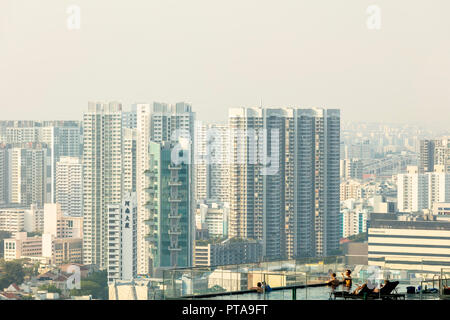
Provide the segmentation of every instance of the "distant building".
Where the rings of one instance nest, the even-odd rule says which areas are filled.
[[[8,171],[9,193],[9,199],[8,203],[13,204],[18,204],[27,207],[33,204],[41,206],[45,203],[52,202],[53,198],[52,190],[53,186],[52,176],[53,170],[52,163],[51,150],[46,144],[34,143],[13,144],[8,151]]]
[[[446,219],[450,219],[450,202],[444,202],[446,203],[439,202],[435,202],[433,205],[433,212],[432,210],[433,215],[437,216],[441,220]]]
[[[96,102],[89,102],[88,111],[84,113],[83,118],[83,185],[83,264],[96,264],[103,269],[107,268],[108,258],[107,215],[108,205],[121,203],[123,192],[123,155],[122,105],[117,102],[104,103]]]
[[[4,257],[5,261],[9,261],[19,259],[23,257],[42,257],[42,237],[38,236],[32,237],[28,237],[26,232],[18,232],[14,238],[6,239],[4,241]]]
[[[368,265],[368,243],[366,242],[345,242],[347,243],[343,243],[343,251],[346,261],[345,259],[345,264],[350,265]]]
[[[148,279],[141,279],[143,280],[125,281],[116,280],[109,284],[109,300],[152,300],[151,281]]]
[[[185,157],[190,157],[188,147],[183,148],[180,144],[181,149],[177,152],[174,145],[168,142],[150,142],[150,165],[147,173],[149,177],[149,184],[147,191],[150,197],[146,205],[150,213],[149,218],[145,221],[149,227],[149,232],[145,238],[149,242],[153,268],[170,267],[187,267],[192,265],[192,252],[194,232],[194,221],[192,200],[192,180],[190,166],[181,159],[172,159],[172,153],[176,151],[178,156]],[[180,160],[179,164],[174,162]]]
[[[437,217],[420,215],[371,214],[370,227],[368,233],[368,257],[369,265],[377,265],[386,268],[409,270],[420,272],[440,272],[441,268],[448,268],[450,265],[450,258],[449,254],[450,246],[450,221],[437,219]]]
[[[126,193],[121,205],[110,205],[108,209],[108,245],[109,249],[108,258],[108,282],[110,283],[116,280],[126,280],[131,281],[136,277],[137,273],[137,210],[136,193]]]
[[[7,204],[9,200],[9,186],[8,165],[8,151],[5,145],[4,144],[0,144],[0,204]]]
[[[83,222],[82,217],[74,217],[63,213],[62,209],[60,204],[56,203],[57,204],[45,204],[44,209],[44,227],[43,234],[50,234],[56,238],[82,238],[83,232],[82,226]]]
[[[44,215],[42,209],[38,209],[35,205],[31,205],[29,209],[25,208],[0,208],[0,231],[6,231],[12,233],[13,238],[18,232],[26,231],[27,232],[41,232],[43,229],[43,219]]]
[[[432,209],[433,202],[445,202],[450,201],[450,174],[445,174],[443,166],[439,165],[436,165],[433,172],[420,173],[418,167],[408,165],[407,174],[397,174],[398,196],[398,210],[401,212],[418,212],[427,209]]]
[[[385,197],[381,195],[375,195],[373,199],[373,212],[378,213],[395,213],[397,210],[397,203],[392,200],[388,200],[387,197]]]
[[[134,129],[138,128],[137,127],[137,107],[135,104],[131,106],[131,111],[124,111],[122,114],[122,124],[123,128]]]
[[[190,150],[195,149],[194,138],[194,129],[195,115],[190,104],[182,102],[172,105],[165,103],[154,102],[153,104],[136,104],[137,120],[137,155],[136,160],[137,166],[136,170],[138,205],[138,274],[149,274],[152,270],[152,261],[151,244],[146,240],[151,228],[147,220],[152,216],[151,210],[146,203],[151,199],[147,192],[150,176],[146,173],[150,165],[150,141],[159,143],[168,142],[176,143],[181,135],[186,140],[190,140]],[[190,188],[189,205],[193,206],[190,211],[194,210],[194,203],[193,199],[194,191],[194,180],[193,165],[189,169]],[[193,162],[193,152],[191,152],[191,165]],[[193,230],[193,221],[190,224]]]
[[[218,202],[225,203],[229,202],[230,154],[229,125],[205,124],[197,120],[195,127],[195,189],[195,198],[197,202],[207,199],[212,199]]]
[[[64,263],[82,263],[82,218],[69,216],[63,214],[60,204],[56,203],[57,204],[45,204],[44,209],[44,231],[42,237],[42,256],[50,259],[51,263],[56,265],[60,265]]]
[[[346,179],[362,179],[363,177],[363,161],[359,159],[341,159],[340,162],[340,166],[341,178]]]
[[[54,265],[61,265],[65,263],[82,263],[82,238],[56,238],[50,234],[42,234],[42,256],[49,259],[50,263]]]
[[[263,248],[261,242],[254,240],[228,239],[218,243],[210,243],[199,241],[197,241],[194,251],[194,266],[212,266],[236,264],[252,263],[262,261],[263,259]]]
[[[256,239],[263,242],[264,256],[269,259],[299,258],[332,255],[338,250],[340,233],[339,226],[339,197],[340,116],[339,110],[319,108],[273,108],[242,107],[229,109],[230,145],[230,198],[229,237]]]
[[[228,237],[228,222],[229,206],[228,204],[222,205],[212,202],[207,203],[201,203],[196,211],[196,230],[207,230],[210,237],[216,237],[224,238]]]
[[[442,166],[445,173],[450,174],[450,141],[447,137],[443,139],[429,140],[420,140],[419,161],[419,169],[418,167],[420,173],[433,172],[435,171],[435,166]]]
[[[347,180],[340,183],[340,201],[344,201],[348,199],[354,199],[356,200],[362,198],[362,188],[361,183],[358,182],[354,180]]]
[[[83,213],[83,167],[80,158],[68,157],[61,157],[60,161],[56,163],[56,202],[61,204],[62,211],[69,215],[81,217]]]
[[[367,232],[367,225],[368,215],[369,215],[367,210],[353,210],[345,209],[341,212],[342,218],[342,223],[341,221],[342,229],[342,238],[345,238],[362,233]]]

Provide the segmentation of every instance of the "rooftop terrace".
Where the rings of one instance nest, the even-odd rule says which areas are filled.
[[[405,295],[401,297],[408,300],[429,299],[433,300],[450,298],[444,294],[444,287],[448,286],[447,281],[450,276],[450,268],[442,268],[440,273],[433,273],[417,270],[397,270],[390,267],[389,262],[377,266],[348,264],[348,257],[338,256],[337,257],[315,258],[266,262],[210,267],[199,267],[164,270],[161,288],[163,299],[214,299],[221,300],[225,299],[234,300],[321,300],[334,299],[332,288],[326,285],[331,273],[336,272],[338,279],[342,279],[341,273],[348,269],[352,271],[353,284],[351,290],[364,283],[372,284],[376,287],[383,283],[385,279],[399,282],[395,292]],[[258,282],[267,283],[272,290],[258,293],[255,288]],[[414,287],[415,293],[408,293],[408,287]],[[343,290],[342,285],[333,290],[337,291]]]

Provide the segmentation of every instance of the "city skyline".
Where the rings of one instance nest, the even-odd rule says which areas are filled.
[[[275,315],[268,300],[450,300],[450,127],[447,116],[450,105],[450,25],[448,0],[372,0],[368,1],[238,0],[113,0],[0,0],[0,306],[4,300],[147,300],[152,312],[157,300],[186,300],[184,308],[164,306],[164,316],[177,312],[179,317]],[[222,307],[194,305],[193,300],[227,300]]]

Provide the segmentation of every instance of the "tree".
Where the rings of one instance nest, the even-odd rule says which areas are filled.
[[[27,267],[24,267],[25,276],[28,278],[33,278],[31,277],[36,276],[40,273],[38,271],[39,269],[40,264],[38,261],[31,266]]]
[[[99,271],[93,273],[84,280],[81,281],[80,285],[81,289],[73,289],[70,291],[70,295],[73,296],[92,295],[94,299],[108,300],[108,296],[107,271]]]
[[[3,289],[14,283],[18,284],[22,284],[24,279],[25,275],[24,269],[22,263],[19,261],[8,261],[10,262],[0,261],[0,289]]]
[[[364,242],[368,240],[368,236],[367,233],[358,233],[360,234],[353,235],[347,238],[349,240],[355,242]]]
[[[54,285],[50,284],[45,284],[47,285],[43,285],[39,286],[38,290],[41,290],[46,291],[50,293],[58,293],[60,296],[62,293],[62,291]]]

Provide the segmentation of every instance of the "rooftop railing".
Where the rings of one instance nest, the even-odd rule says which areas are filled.
[[[450,269],[446,270],[444,274],[415,270],[394,269],[390,267],[389,262],[381,265],[353,264],[348,263],[350,255],[320,258],[307,258],[294,260],[272,261],[232,265],[204,267],[181,268],[164,270],[161,287],[163,299],[230,299],[234,300],[247,299],[271,299],[280,300],[287,299],[291,300],[328,299],[332,298],[333,289],[326,284],[332,273],[336,273],[339,280],[343,278],[342,274],[348,269],[352,271],[353,290],[364,283],[379,287],[387,279],[391,281],[400,281],[396,292],[403,293],[407,299],[438,299],[443,298],[441,288],[445,286],[443,282],[444,276],[450,279]],[[438,291],[424,292],[424,281],[434,276],[439,276],[440,280],[431,285],[435,287],[439,285]],[[258,283],[267,283],[270,287],[269,291],[264,289],[257,292]],[[412,287],[421,289],[413,294],[406,294],[412,290],[407,287]]]

